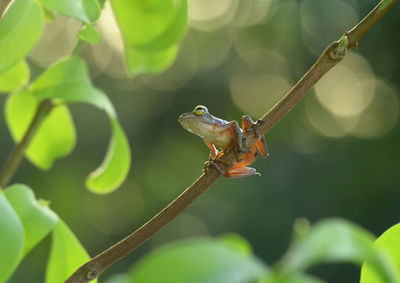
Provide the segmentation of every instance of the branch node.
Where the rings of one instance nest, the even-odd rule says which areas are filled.
[[[341,60],[346,54],[349,41],[347,35],[343,35],[339,40],[334,42],[331,46],[331,49],[329,53],[331,59],[334,60]]]
[[[96,277],[97,279],[98,273],[96,270],[89,270],[86,274],[86,279],[89,281],[94,280]]]

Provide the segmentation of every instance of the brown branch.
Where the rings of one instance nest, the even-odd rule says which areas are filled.
[[[34,135],[44,119],[51,110],[53,105],[51,100],[43,100],[38,106],[35,114],[22,139],[14,148],[0,173],[0,188],[5,189],[13,177],[16,171],[23,159],[25,151]]]
[[[1,19],[4,13],[4,12],[11,2],[13,0],[0,0],[0,19]]]
[[[216,180],[220,174],[213,166],[203,174],[196,181],[171,203],[155,216],[141,227],[127,237],[81,266],[81,267],[64,282],[69,283],[79,283],[91,281],[97,277],[108,267],[131,252],[157,232],[190,205],[193,201],[210,187]],[[328,46],[316,62],[310,69],[288,93],[266,114],[258,121],[257,126],[258,132],[262,134],[266,133],[275,125],[292,109],[320,78],[333,67],[340,62],[346,53],[347,49],[354,47],[364,34],[379,21],[382,16],[398,1],[396,0],[382,0],[361,22],[350,31],[346,33],[339,41],[335,42]],[[221,163],[219,163],[222,170],[227,170],[235,160],[235,154],[231,151],[221,157]],[[255,134],[252,132],[247,132],[244,136],[244,148],[251,148],[255,141]],[[231,164],[226,166],[224,163]]]

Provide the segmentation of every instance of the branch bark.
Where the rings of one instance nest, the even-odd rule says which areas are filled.
[[[69,283],[77,283],[88,282],[96,278],[108,267],[134,250],[157,232],[185,209],[214,183],[220,175],[219,171],[212,167],[204,173],[189,187],[179,196],[154,217],[130,235],[84,264],[64,282]],[[382,0],[366,17],[351,30],[347,32],[337,41],[328,46],[316,62],[309,70],[287,94],[266,114],[257,122],[257,129],[260,134],[265,134],[285,116],[302,98],[321,77],[333,67],[341,61],[345,55],[347,50],[357,45],[358,42],[370,28],[376,24],[383,16],[398,0]],[[221,157],[220,166],[222,170],[227,170],[233,163],[235,159],[235,153],[229,152]],[[244,148],[251,148],[255,141],[255,132],[247,132],[244,136]]]
[[[44,119],[52,109],[53,105],[52,100],[43,100],[38,106],[35,114],[24,135],[21,141],[14,148],[0,173],[0,188],[5,189],[13,177],[15,173],[23,159],[25,151],[34,135]]]

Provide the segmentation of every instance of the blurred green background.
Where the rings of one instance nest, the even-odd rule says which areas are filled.
[[[274,105],[314,62],[326,46],[352,27],[367,14],[378,1],[344,0],[190,0],[190,28],[181,45],[177,61],[161,75],[130,79],[124,67],[121,39],[108,2],[97,25],[104,39],[96,46],[86,46],[83,56],[88,63],[94,84],[106,92],[114,104],[132,147],[132,168],[128,179],[121,188],[109,195],[95,195],[87,191],[84,185],[85,176],[101,162],[111,133],[106,116],[98,110],[86,105],[71,105],[71,109],[78,133],[78,146],[71,155],[57,162],[49,172],[40,171],[25,160],[13,181],[30,185],[39,198],[51,200],[51,208],[60,215],[76,234],[90,254],[94,256],[139,227],[178,195],[199,176],[210,151],[199,138],[185,131],[176,120],[181,113],[191,111],[196,104],[205,104],[213,115],[229,120],[238,119],[245,113],[258,118]],[[315,87],[266,137],[271,157],[266,160],[258,159],[254,165],[263,176],[240,179],[220,179],[188,209],[148,242],[105,272],[100,281],[115,273],[126,271],[135,261],[155,247],[179,239],[197,236],[213,236],[231,232],[240,234],[249,240],[257,255],[270,265],[282,256],[290,242],[293,222],[300,217],[307,217],[311,222],[328,217],[342,217],[355,222],[378,235],[400,220],[400,135],[399,116],[400,62],[398,45],[400,41],[400,8],[397,4],[361,41],[358,50],[352,50],[344,60],[324,77]],[[33,80],[47,66],[71,52],[80,24],[73,19],[61,16],[46,25],[44,36],[29,57]],[[42,282],[50,240],[46,239],[24,261],[9,282]],[[310,272],[330,282],[354,282],[359,280],[359,267],[338,264],[315,268]],[[2,166],[14,146],[2,115],[0,119],[0,158]],[[0,105],[4,106],[5,96],[0,96]]]

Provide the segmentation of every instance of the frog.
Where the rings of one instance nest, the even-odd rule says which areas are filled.
[[[206,171],[212,164],[224,176],[230,178],[241,178],[256,175],[261,175],[253,168],[247,166],[254,162],[259,152],[264,159],[269,156],[264,136],[259,134],[257,128],[257,124],[247,115],[242,116],[242,129],[236,120],[228,121],[218,118],[209,113],[208,108],[202,105],[197,105],[192,112],[183,113],[179,116],[178,120],[184,129],[202,138],[204,142],[210,150],[210,156],[208,161],[205,166],[203,171]],[[216,161],[225,154],[231,151],[234,149],[236,160],[228,170],[224,171],[217,165]],[[255,144],[248,150],[244,148],[243,141],[243,134],[250,130],[252,130],[256,138]]]

